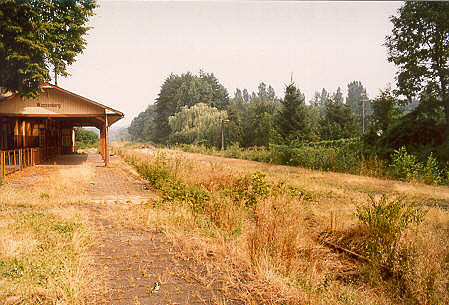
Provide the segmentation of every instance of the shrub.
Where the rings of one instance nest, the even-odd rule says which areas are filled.
[[[427,159],[425,166],[424,165],[422,171],[422,175],[424,178],[424,182],[428,183],[429,184],[439,184],[443,181],[443,177],[444,175],[443,171],[440,167],[437,160],[434,157],[432,152],[431,152]]]
[[[409,181],[414,180],[417,178],[421,169],[421,165],[417,160],[416,156],[408,153],[405,147],[402,147],[397,150],[394,150],[392,157],[392,162],[390,166],[391,172],[393,177],[400,179]]]
[[[233,183],[231,187],[230,194],[232,198],[236,201],[243,201],[246,207],[254,207],[258,199],[262,197],[266,197],[269,192],[269,185],[267,184],[265,174],[258,172],[242,177],[237,178]]]
[[[405,230],[413,224],[418,224],[422,222],[424,217],[424,213],[422,209],[400,198],[389,199],[384,195],[377,199],[370,195],[367,204],[357,206],[356,211],[356,215],[365,228],[368,234],[367,245],[367,254],[373,264],[378,268],[384,269],[393,275],[397,270],[396,270],[399,253],[399,242],[401,237]]]

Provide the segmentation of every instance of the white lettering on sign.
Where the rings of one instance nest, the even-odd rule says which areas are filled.
[[[48,103],[50,104],[37,103],[37,105],[36,103],[37,107],[53,108],[58,108],[58,111],[61,107],[61,104],[52,104]]]

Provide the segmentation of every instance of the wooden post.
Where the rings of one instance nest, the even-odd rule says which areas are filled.
[[[103,127],[101,128],[100,129],[100,153],[103,159],[105,158],[104,152],[105,142],[105,128]]]
[[[108,127],[106,124],[105,129],[105,156],[104,158],[105,166],[107,166],[109,162],[109,156],[108,139]]]
[[[1,169],[2,177],[6,176],[5,175],[5,170],[4,157],[4,153],[2,150],[1,155]]]

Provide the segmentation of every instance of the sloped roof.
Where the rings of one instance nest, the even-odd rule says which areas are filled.
[[[43,83],[40,87],[44,89],[54,89],[64,93],[78,98],[84,101],[92,104],[102,108],[106,110],[108,110],[113,113],[106,113],[109,115],[117,115],[121,117],[121,119],[125,115],[121,112],[112,108],[102,104],[89,99],[72,92],[52,84],[48,83]]]

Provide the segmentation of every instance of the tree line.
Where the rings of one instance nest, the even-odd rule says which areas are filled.
[[[272,144],[282,144],[296,146],[306,142],[361,137],[367,149],[386,157],[404,145],[409,151],[423,153],[434,152],[442,160],[449,160],[449,63],[449,2],[405,2],[399,10],[397,16],[392,16],[393,30],[386,38],[385,45],[388,51],[388,60],[398,67],[396,89],[386,88],[373,98],[369,98],[361,81],[353,81],[347,85],[347,96],[343,97],[341,87],[331,93],[324,89],[317,93],[307,102],[299,87],[293,82],[286,86],[283,97],[277,97],[271,85],[260,83],[257,92],[249,93],[247,89],[236,89],[232,98],[212,73],[170,75],[165,81],[155,102],[133,120],[128,130],[133,140],[146,141],[163,144],[201,144],[220,147],[221,121],[226,122],[225,131],[226,144],[237,144],[242,147],[265,146]]]
[[[155,104],[151,105],[133,120],[128,130],[133,140],[148,141],[163,144],[203,144],[207,146],[219,146],[221,142],[221,121],[226,120],[225,133],[226,144],[237,143],[243,147],[258,146],[267,146],[271,143],[286,144],[307,141],[328,140],[360,136],[362,132],[362,125],[370,126],[372,121],[372,103],[367,99],[366,90],[360,81],[354,81],[348,84],[348,96],[344,99],[341,89],[331,94],[325,89],[316,93],[313,99],[306,103],[304,94],[292,83],[286,86],[284,98],[277,97],[273,87],[262,82],[258,85],[258,91],[249,93],[247,89],[237,89],[231,99],[226,89],[222,86],[214,75],[201,72],[197,76],[189,72],[181,75],[170,75],[163,84]]]

